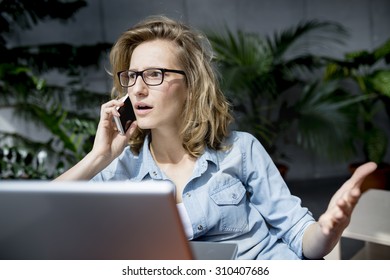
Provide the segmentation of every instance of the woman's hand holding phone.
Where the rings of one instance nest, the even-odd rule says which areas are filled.
[[[121,115],[116,108],[124,106],[123,100],[111,100],[101,106],[100,118],[92,150],[79,162],[74,166],[55,179],[58,180],[89,180],[99,172],[109,165],[114,159],[120,155],[128,143],[131,135],[134,131],[137,125],[136,121],[133,121],[124,135],[120,134],[113,119],[114,116],[119,118]]]
[[[115,158],[121,153],[128,143],[130,136],[133,132],[136,126],[136,122],[132,121],[126,129],[126,125],[124,128],[124,134],[118,133],[117,123],[112,120],[121,117],[123,113],[118,112],[118,108],[122,108],[125,104],[123,99],[120,100],[112,100],[102,105],[101,108],[100,119],[96,134],[93,148],[91,152],[99,156],[103,156],[107,160],[111,161]],[[129,101],[131,108],[133,107]],[[123,121],[125,119],[122,117]]]

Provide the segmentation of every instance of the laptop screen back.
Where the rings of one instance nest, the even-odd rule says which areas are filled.
[[[149,181],[136,183],[127,181],[98,183],[84,182],[10,181],[1,181],[0,186],[0,259],[107,259],[192,259],[193,257],[180,220],[175,203],[172,185],[166,182]]]

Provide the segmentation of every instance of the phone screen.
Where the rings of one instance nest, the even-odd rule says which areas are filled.
[[[136,117],[133,110],[133,107],[130,100],[128,96],[126,96],[124,101],[124,105],[118,108],[118,112],[120,113],[120,117],[114,117],[117,127],[120,133],[123,134],[127,131],[133,121],[136,120]]]

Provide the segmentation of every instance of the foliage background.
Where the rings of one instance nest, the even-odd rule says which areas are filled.
[[[53,20],[49,16],[33,25],[31,29],[23,29],[16,24],[12,23],[13,34],[7,32],[6,43],[7,48],[56,44],[66,44],[78,47],[114,42],[120,33],[146,16],[154,14],[163,14],[183,20],[198,28],[217,30],[226,25],[233,30],[241,29],[246,32],[269,35],[292,26],[300,21],[309,19],[328,20],[342,23],[348,30],[351,35],[344,46],[328,48],[329,54],[343,58],[343,54],[351,51],[363,49],[370,51],[385,42],[389,36],[388,26],[390,26],[390,2],[386,0],[354,0],[353,5],[347,0],[331,0],[327,1],[317,0],[272,0],[201,0],[197,1],[179,0],[153,1],[125,0],[87,0],[83,1],[59,1],[63,2],[85,2],[69,20]],[[102,100],[107,100],[111,86],[104,51],[99,66],[89,66],[80,71],[79,82],[72,84],[70,80],[77,81],[76,76],[71,77],[57,68],[40,73],[34,70],[31,74],[36,77],[36,81],[45,81],[39,85],[57,85],[70,90],[70,86],[81,88],[97,93],[96,98],[86,98],[91,116],[97,111]],[[345,162],[329,162],[290,143],[283,145],[283,150],[292,158],[288,178],[310,178],[344,176],[348,174]],[[22,122],[15,124],[18,119],[10,115],[10,108],[0,107],[0,131],[15,132],[16,127],[29,135],[32,139],[47,143],[50,131],[38,129],[37,124],[22,127]],[[386,133],[388,132],[386,117],[378,113],[377,120],[384,125]],[[4,0],[0,3],[13,2],[28,2],[39,3],[44,1],[14,1]],[[302,42],[303,47],[313,47],[308,43]],[[69,104],[65,102],[60,104],[66,109]],[[363,160],[363,155],[357,155],[356,159]],[[64,93],[64,100],[71,100]],[[51,169],[56,165],[49,163]],[[4,92],[0,92],[1,99]],[[388,152],[385,158],[389,158]]]
[[[12,117],[29,123],[42,131],[47,131],[48,138],[41,140],[36,140],[17,128],[13,131],[0,131],[1,157],[0,173],[2,178],[41,178],[45,179],[53,177],[79,160],[91,149],[97,123],[97,111],[89,108],[99,108],[99,104],[108,99],[108,94],[89,90],[84,78],[84,72],[99,69],[101,58],[111,48],[111,43],[98,43],[90,45],[74,45],[69,42],[38,44],[15,46],[9,43],[9,39],[19,32],[30,29],[41,22],[61,21],[65,24],[81,9],[88,4],[84,1],[51,1],[5,0],[0,3],[1,16],[0,41],[0,108],[12,110]],[[48,83],[44,77],[49,77],[54,72],[56,77]]]

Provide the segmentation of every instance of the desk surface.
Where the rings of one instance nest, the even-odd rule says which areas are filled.
[[[390,191],[375,189],[370,189],[363,194],[355,208],[349,225],[344,231],[342,236],[346,237],[390,246]]]

